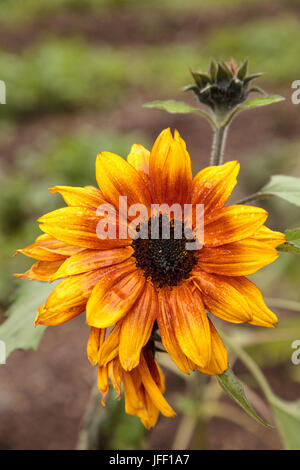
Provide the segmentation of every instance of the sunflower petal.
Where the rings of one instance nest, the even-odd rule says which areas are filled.
[[[52,279],[55,274],[60,267],[64,260],[59,260],[57,261],[39,261],[32,266],[29,270],[22,274],[14,274],[14,276],[18,278],[42,281],[52,281]]]
[[[170,206],[176,203],[181,204],[190,203],[190,196],[192,181],[191,161],[184,142],[176,130],[173,138],[169,128],[161,132],[154,144],[150,156],[150,179],[155,201],[157,204],[169,204]]]
[[[208,214],[223,207],[227,201],[236,183],[236,178],[239,171],[239,163],[236,161],[232,161],[219,166],[213,166],[207,167],[198,172],[193,180],[192,191],[192,204],[203,204],[205,214]]]
[[[118,323],[109,334],[105,339],[100,348],[99,351],[98,361],[100,366],[106,366],[107,364],[118,356],[119,343],[120,337],[121,323]]]
[[[157,295],[153,287],[150,283],[146,283],[145,288],[140,297],[134,305],[131,310],[122,321],[119,350],[119,355],[121,364],[124,369],[129,371],[138,365],[142,348],[149,340],[157,313],[158,305]]]
[[[157,320],[162,341],[164,347],[178,367],[182,372],[189,374],[189,367],[188,360],[186,356],[182,351],[178,343],[175,332],[172,312],[169,306],[168,299],[169,295],[169,291],[165,289],[160,289],[158,296],[159,302],[159,306]]]
[[[198,259],[198,263],[200,268],[209,273],[213,273],[228,276],[245,276],[254,273],[263,267],[271,263],[277,259],[278,255],[277,250],[261,241],[248,238],[246,239],[221,246],[212,248],[208,247],[204,247],[200,252]]]
[[[232,206],[224,207],[217,211],[213,212],[212,216],[206,218],[205,222],[204,233],[205,246],[211,247],[218,246],[237,241],[247,238],[254,234],[260,228],[267,218],[268,214],[265,210],[254,206],[238,205],[230,205]]]
[[[96,365],[98,362],[98,357],[99,351],[104,341],[106,332],[106,329],[100,329],[91,327],[88,341],[87,346],[87,355],[89,360],[92,365]]]
[[[234,323],[248,322],[252,320],[252,314],[248,304],[241,293],[232,286],[231,279],[233,278],[219,276],[206,273],[202,271],[197,271],[195,275],[194,281],[198,288],[200,289],[203,301],[207,309],[214,315],[227,321]]]
[[[280,232],[276,231],[274,231],[263,225],[260,229],[251,236],[253,239],[264,242],[269,245],[275,248],[285,242],[286,238],[284,234]]]
[[[200,294],[196,289],[193,293],[191,288],[186,284],[179,285],[170,292],[170,306],[174,320],[175,326],[175,332],[177,340],[184,354],[189,358],[197,365],[204,368],[209,363],[211,355],[211,343],[209,323]]]
[[[76,246],[72,246],[67,244],[52,237],[46,234],[43,234],[38,237],[34,243],[22,249],[16,250],[16,253],[21,253],[29,257],[34,258],[41,261],[51,261],[62,260],[68,256],[80,252],[82,248]]]
[[[99,205],[106,203],[101,193],[98,189],[91,186],[82,187],[60,186],[55,186],[50,188],[50,192],[55,193],[59,193],[61,195],[68,206],[81,207],[89,207],[97,209]]]
[[[100,239],[97,234],[97,226],[101,219],[100,217],[96,215],[96,211],[89,208],[81,207],[66,207],[51,212],[43,216],[39,220],[41,230],[57,239],[72,245],[94,249],[106,249],[129,245],[131,241],[118,238],[113,238]]]
[[[96,177],[99,187],[105,198],[109,202],[117,208],[119,207],[119,196],[126,197],[128,206],[139,203],[149,207],[151,202],[149,191],[142,177],[134,167],[119,156],[109,152],[103,152],[97,156],[96,165]]]
[[[139,297],[143,289],[146,280],[144,276],[138,271],[134,262],[130,260],[118,265],[118,270],[110,276],[103,278],[94,288],[87,305],[87,323],[91,326],[101,328],[105,328],[113,325],[130,311],[136,301]]]
[[[73,275],[79,274],[101,268],[114,265],[120,263],[129,259],[133,252],[132,247],[123,247],[109,250],[86,250],[76,255],[70,257],[66,259],[54,275],[53,274],[52,280],[62,278]]]
[[[35,326],[39,324],[48,325],[57,325],[65,322],[82,313],[85,309],[88,298],[93,288],[100,278],[109,273],[109,268],[108,268],[81,275],[69,277],[58,284],[50,294],[45,304],[40,308],[35,321]]]
[[[141,175],[147,185],[149,184],[149,166],[150,152],[141,145],[137,144],[133,144],[130,151],[129,155],[127,157],[127,162],[131,164]]]
[[[254,283],[244,277],[232,277],[230,282],[239,293],[244,296],[245,300],[246,300],[253,315],[252,320],[248,323],[255,325],[269,327],[273,327],[278,321],[276,316],[266,305],[264,301],[263,296],[261,292]]]
[[[144,387],[150,396],[152,401],[155,405],[161,412],[164,415],[168,417],[172,417],[176,415],[175,411],[172,409],[163,396],[158,386],[154,380],[151,374],[146,360],[142,352],[140,359],[139,369]]]
[[[212,350],[211,359],[207,367],[202,369],[198,367],[196,368],[201,372],[210,375],[222,374],[228,367],[228,356],[227,351],[213,324],[209,319],[211,335],[211,346]]]

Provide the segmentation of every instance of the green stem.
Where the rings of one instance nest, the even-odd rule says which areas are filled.
[[[272,391],[269,385],[262,372],[253,359],[250,357],[248,353],[235,343],[235,342],[222,332],[219,331],[224,340],[224,342],[228,344],[229,347],[245,365],[255,378],[263,391],[265,396],[269,402],[272,402],[274,396]]]
[[[222,126],[214,129],[214,134],[211,154],[210,165],[215,166],[221,165],[223,163],[223,159],[226,141],[228,126]]]

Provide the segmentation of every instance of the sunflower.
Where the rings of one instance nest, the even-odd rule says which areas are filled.
[[[26,273],[16,275],[22,278],[46,281],[62,280],[54,289],[43,306],[39,308],[35,324],[56,325],[63,323],[86,311],[86,320],[91,329],[88,345],[88,355],[91,362],[99,367],[98,384],[104,398],[111,383],[119,395],[123,381],[127,412],[138,415],[148,428],[156,422],[159,410],[168,417],[174,413],[163,397],[164,385],[163,376],[154,358],[153,337],[159,334],[163,346],[182,372],[196,369],[209,375],[221,374],[228,366],[227,352],[207,312],[231,323],[242,323],[270,327],[278,321],[275,314],[268,309],[258,288],[246,277],[274,261],[278,255],[276,248],[285,238],[283,234],[271,230],[264,225],[268,215],[266,211],[257,207],[242,205],[225,205],[236,183],[239,166],[237,161],[205,168],[192,177],[191,162],[185,143],[176,130],[173,136],[167,128],[157,138],[150,153],[142,145],[134,144],[126,160],[110,152],[99,153],[96,162],[96,177],[100,190],[90,186],[84,188],[61,186],[51,187],[50,192],[61,194],[67,206],[44,215],[39,220],[43,233],[32,245],[17,251],[38,260]],[[161,212],[139,221],[138,230],[150,233],[156,225],[159,229],[159,237],[130,237],[130,230],[126,231],[126,236],[119,236],[121,230],[134,222],[131,216],[119,223],[115,222],[115,236],[111,238],[99,237],[97,228],[104,215],[97,210],[102,206],[115,208],[118,222],[122,219],[118,212],[120,197],[126,197],[129,208],[136,204],[149,208],[155,205],[179,206],[203,204],[204,209],[204,245],[197,250],[187,250],[187,244],[193,237],[176,237],[175,217]],[[169,216],[170,235],[167,239],[160,235],[164,216]]]

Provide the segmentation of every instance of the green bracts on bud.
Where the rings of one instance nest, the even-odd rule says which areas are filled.
[[[214,111],[228,112],[247,99],[248,95],[252,92],[265,93],[257,87],[248,89],[251,81],[261,76],[261,73],[247,75],[248,69],[248,59],[238,67],[234,59],[232,59],[228,62],[223,61],[219,62],[212,60],[209,69],[207,73],[191,71],[195,84],[185,87],[185,90],[192,90],[196,95],[200,102],[208,106]]]

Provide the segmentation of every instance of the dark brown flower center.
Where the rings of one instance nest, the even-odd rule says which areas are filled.
[[[194,240],[194,238],[187,238],[184,233],[184,223],[173,221],[169,222],[161,215],[159,216],[150,218],[144,225],[139,227],[139,232],[147,233],[148,238],[137,238],[133,240],[132,245],[137,266],[143,270],[145,277],[151,279],[155,286],[160,288],[164,286],[175,286],[183,280],[188,278],[193,268],[197,262],[195,251],[187,249],[186,243]],[[157,238],[153,238],[155,233]]]

